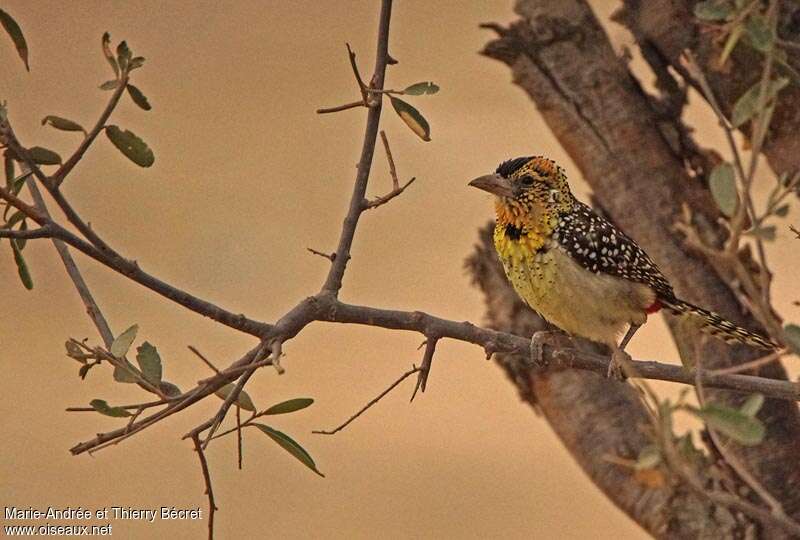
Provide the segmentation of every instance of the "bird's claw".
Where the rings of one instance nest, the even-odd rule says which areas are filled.
[[[624,364],[631,361],[631,357],[623,350],[615,348],[611,356],[611,359],[608,366],[607,377],[619,381],[624,381],[628,378],[624,371]]]
[[[552,345],[556,338],[561,334],[558,332],[546,330],[534,332],[530,342],[530,361],[531,367],[542,370],[547,368],[549,363],[544,357],[544,345]]]

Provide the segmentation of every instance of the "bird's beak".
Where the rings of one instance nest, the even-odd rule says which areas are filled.
[[[505,178],[500,175],[495,173],[479,177],[471,181],[468,185],[488,192],[501,197],[513,197],[513,193],[510,182]]]

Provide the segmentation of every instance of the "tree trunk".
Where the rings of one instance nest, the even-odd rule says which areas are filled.
[[[707,155],[699,151],[680,121],[681,102],[666,94],[659,101],[644,93],[622,59],[618,58],[590,8],[580,0],[520,0],[514,10],[522,17],[507,28],[491,25],[500,36],[488,44],[483,53],[510,66],[515,83],[530,96],[547,123],[594,190],[597,201],[616,224],[637,240],[662,269],[682,299],[713,309],[746,328],[759,326],[738,302],[732,291],[707,262],[689,252],[674,227],[686,204],[697,222],[720,242],[724,233],[715,226],[719,216],[701,175],[692,177],[685,168],[687,161],[702,173],[709,170]],[[629,387],[601,379],[595,375],[566,372],[529,375],[527,370],[507,359],[502,362],[524,397],[532,398],[592,480],[623,510],[655,536],[698,537],[699,525],[715,528],[714,537],[733,535],[729,522],[713,519],[720,510],[702,506],[690,497],[676,496],[672,487],[648,488],[637,482],[632,473],[602,460],[603,452],[634,458],[648,439],[638,429],[644,411]],[[795,403],[769,399],[759,415],[769,430],[764,443],[754,447],[730,445],[742,462],[795,519],[800,518],[800,459],[800,419]],[[632,27],[646,57],[657,70],[663,91],[678,85],[665,76],[667,64],[676,65],[680,49],[695,44],[705,64],[713,54],[698,36],[689,6],[662,1],[628,3],[618,17]],[[496,268],[495,257],[486,238],[471,262],[474,276],[487,295],[489,318],[500,329],[516,332],[532,330],[526,311],[517,300]],[[701,354],[706,368],[734,365],[758,357],[758,351],[703,338],[696,331],[668,320],[685,364]],[[796,167],[800,152],[790,150],[799,142],[788,134],[800,120],[797,106],[785,111],[779,107],[765,152],[774,167]],[[713,86],[727,108],[762,72],[759,63],[747,63],[736,55],[746,73],[731,82],[721,75],[713,77]],[[720,391],[707,393],[711,400],[739,404],[743,397]],[[785,370],[775,364],[761,370],[758,375],[786,379]],[[762,530],[764,536],[777,537],[777,533]],[[686,518],[698,514],[698,521]]]

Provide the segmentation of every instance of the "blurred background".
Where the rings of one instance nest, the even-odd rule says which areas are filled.
[[[102,135],[63,188],[75,207],[114,246],[154,275],[233,311],[271,322],[321,285],[329,264],[305,249],[334,250],[349,197],[362,141],[364,109],[319,116],[314,110],[358,99],[344,44],[351,43],[366,79],[372,71],[379,2],[76,2],[8,0],[3,6],[21,25],[30,46],[31,73],[25,73],[8,39],[0,37],[0,98],[7,100],[13,126],[25,146],[42,145],[69,156],[80,137],[40,126],[41,118],[52,113],[92,126],[109,96],[96,87],[111,76],[99,44],[105,30],[148,60],[132,80],[149,98],[154,110],[144,113],[125,97],[111,121],[137,133],[155,150],[155,166],[142,170],[123,158]],[[244,471],[237,470],[234,436],[214,443],[208,453],[219,512],[216,529],[219,537],[343,538],[392,537],[439,538],[640,538],[646,535],[589,482],[542,419],[522,404],[505,377],[475,346],[441,341],[427,390],[410,405],[411,379],[344,431],[332,437],[310,433],[338,425],[420,359],[418,334],[318,323],[284,346],[286,375],[261,369],[246,388],[260,409],[293,397],[314,397],[315,405],[299,413],[271,418],[271,425],[299,440],[328,477],[318,478],[258,432],[245,432]],[[344,301],[400,309],[419,309],[451,319],[482,322],[482,298],[463,271],[463,262],[492,213],[490,197],[465,185],[509,157],[545,153],[566,167],[580,198],[588,194],[580,176],[522,92],[511,84],[508,68],[477,53],[492,35],[477,24],[513,20],[512,2],[429,2],[397,1],[390,33],[390,53],[401,63],[389,69],[386,86],[394,89],[429,79],[441,86],[440,94],[410,99],[432,124],[432,142],[422,142],[386,107],[383,120],[401,179],[418,178],[402,197],[362,217],[341,296]],[[68,448],[122,423],[93,413],[65,413],[98,397],[116,405],[149,399],[138,387],[113,383],[109,368],[94,369],[84,382],[77,377],[78,364],[65,356],[63,342],[69,337],[100,342],[49,241],[35,240],[25,250],[36,287],[27,292],[19,282],[7,243],[0,254],[0,357],[5,375],[0,381],[3,451],[0,455],[0,502],[4,506],[161,507],[208,508],[193,447],[180,436],[215,413],[221,402],[214,397],[94,456],[71,457]],[[186,347],[191,343],[219,366],[226,366],[253,345],[253,340],[189,312],[77,254],[77,261],[116,334],[138,322],[140,339],[156,344],[165,363],[165,378],[186,389],[211,373]],[[776,308],[797,320],[799,290],[788,274],[800,261],[787,230],[780,228],[778,241],[769,247],[774,264]],[[117,536],[195,538],[205,534],[207,521],[112,521]],[[662,320],[653,317],[629,347],[633,357],[678,362]],[[691,107],[688,115],[707,145],[725,147],[708,110]],[[592,3],[619,50],[633,40],[608,18],[618,2],[598,0]],[[381,147],[377,148],[368,195],[382,195],[392,186]],[[661,383],[657,388],[673,394],[677,387]]]

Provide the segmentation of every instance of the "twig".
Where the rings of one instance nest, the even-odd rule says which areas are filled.
[[[725,368],[706,370],[711,373],[717,375],[740,373],[747,371],[753,371],[763,366],[779,360],[783,355],[787,354],[787,350],[779,350],[768,354],[760,358]]]
[[[80,238],[51,219],[49,215],[26,203],[5,188],[0,187],[0,197],[18,209],[42,227],[50,227],[53,237],[78,250],[109,268],[190,310],[210,318],[224,325],[258,337],[267,334],[271,328],[268,324],[250,319],[244,315],[233,313],[166,283],[158,278],[143,271],[135,261],[128,260],[112,250],[99,248],[97,243],[89,243]],[[72,216],[71,222],[82,232],[93,235],[100,246],[106,245],[79,217],[58,190],[50,192],[54,197],[68,216]],[[35,185],[32,180],[28,179],[29,185]],[[104,343],[107,336],[103,335]]]
[[[112,330],[90,290],[68,249],[62,240],[53,237],[52,241],[65,269],[80,297],[84,305],[87,314],[96,328],[106,348],[110,348],[114,338]],[[36,206],[40,212],[49,219],[51,219],[47,206],[34,180],[29,177],[26,182]],[[24,172],[28,172],[27,166],[23,163],[22,168]],[[49,229],[51,225],[45,225]]]
[[[309,247],[305,248],[311,253],[322,257],[332,262],[334,261],[336,257],[336,253],[335,252],[331,253],[324,253]]]
[[[386,154],[390,172],[390,175],[392,179],[393,190],[399,190],[399,182],[394,161],[389,144],[388,139],[384,130],[380,130],[380,135]]]
[[[210,473],[204,451],[199,439],[199,434],[194,434],[192,438],[200,463],[205,485],[205,493],[208,497],[209,505],[208,532],[208,539],[213,540],[214,532],[214,517],[215,513],[218,508],[215,503]]]
[[[425,343],[425,349],[416,384],[410,400],[412,403],[419,389],[424,394],[433,358],[438,341],[438,337],[428,337]]]
[[[192,345],[187,345],[188,349],[201,359],[208,367],[218,375],[222,372],[209,360],[202,354]]]
[[[23,239],[52,238],[52,231],[47,225],[36,229],[28,230],[15,230],[0,228],[0,238]]]
[[[367,86],[364,82],[361,76],[357,65],[355,52],[351,48],[349,43],[346,43],[346,47],[348,52],[348,57],[362,97],[362,102],[365,106],[369,106],[367,90]],[[378,40],[381,41],[381,36],[379,32]],[[388,19],[387,21],[387,31],[388,29]]]
[[[242,433],[241,412],[241,408],[237,403],[236,408],[236,420],[237,442],[238,466],[239,471],[243,469],[243,446]]]
[[[365,201],[364,205],[365,209],[373,209],[385,204],[402,193],[408,187],[417,179],[413,177],[405,184],[400,186],[396,169],[389,145],[388,140],[384,131],[380,131],[380,135],[386,152],[393,187],[391,191],[385,195],[377,197],[370,201]]]
[[[377,396],[370,401],[363,407],[343,423],[337,427],[331,430],[315,430],[311,432],[317,434],[332,435],[342,430],[373,406],[396,387],[403,381],[410,376],[421,371],[421,368],[417,368],[416,366],[412,366],[412,369],[406,372],[402,375],[387,388]]]
[[[797,239],[800,239],[800,230],[799,230],[795,227],[793,225],[789,225],[789,227],[790,231],[796,235]]]
[[[143,410],[149,408],[167,404],[171,401],[175,401],[173,397],[172,399],[163,399],[149,402],[115,406],[116,408],[129,409],[141,409]],[[94,407],[69,407],[64,410],[71,412],[98,412]]]
[[[79,146],[70,158],[65,162],[61,166],[52,177],[52,183],[57,189],[67,176],[81,159],[92,143],[99,134],[105,127],[105,125],[117,105],[122,94],[127,87],[128,79],[128,73],[122,73],[117,87],[110,98],[109,101],[92,130],[87,134]]]
[[[328,114],[359,107],[366,107],[367,105],[362,101],[357,101],[341,105],[327,108],[320,108],[316,110],[316,114]]]

